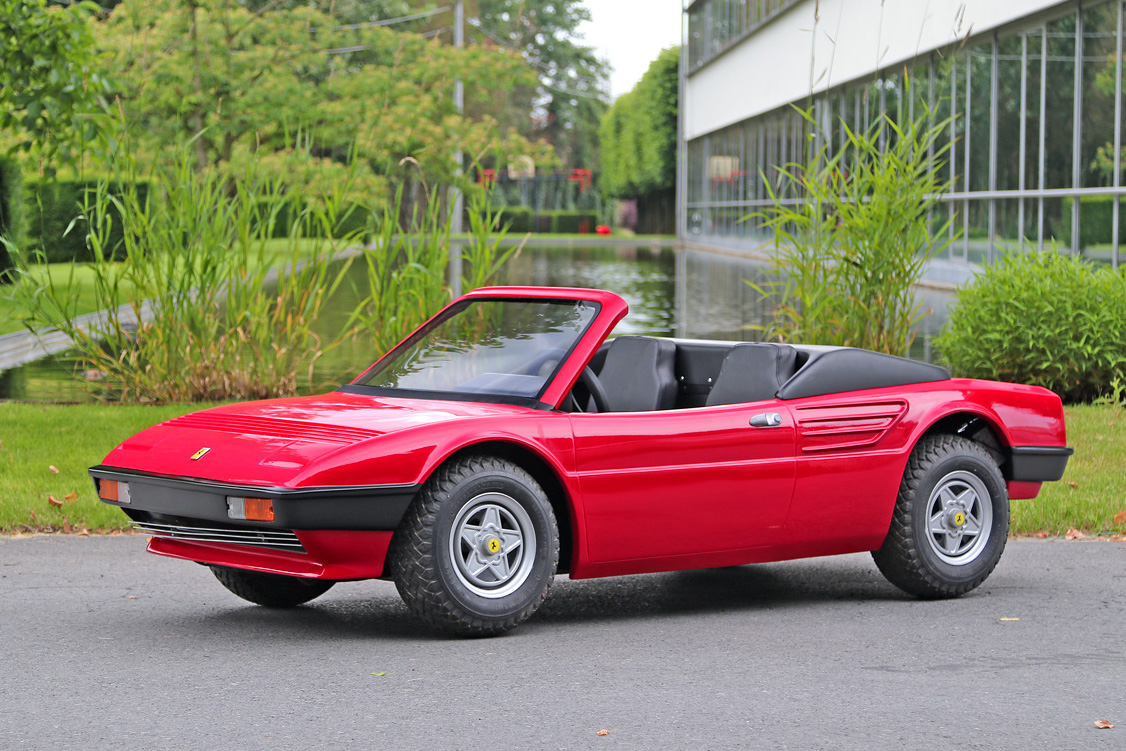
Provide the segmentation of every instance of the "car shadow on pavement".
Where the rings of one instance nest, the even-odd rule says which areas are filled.
[[[866,557],[859,559],[836,558],[628,576],[576,581],[559,576],[539,612],[515,633],[556,624],[642,619],[691,614],[745,613],[851,602],[901,601],[909,598],[886,582]],[[267,639],[300,643],[310,638],[419,640],[447,638],[430,631],[411,615],[388,582],[358,582],[342,584],[308,605],[290,609],[272,609],[241,603],[218,591],[214,609],[176,618],[176,628],[205,629],[215,636],[245,639],[258,635]]]
[[[535,619],[541,622],[574,622],[670,615],[770,610],[843,601],[892,601],[910,599],[886,582],[873,565],[843,565],[841,560],[820,559],[816,561],[787,562],[577,581],[558,581]]]

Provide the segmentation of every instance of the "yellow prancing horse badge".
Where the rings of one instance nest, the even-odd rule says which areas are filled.
[[[494,537],[488,540],[487,547],[489,553],[494,554],[498,553],[501,549],[501,545],[500,540]]]
[[[199,450],[194,454],[190,458],[191,461],[196,461],[200,459],[205,455],[211,450],[209,447],[204,447]]]
[[[954,516],[953,520],[955,525],[959,527],[963,526],[966,521],[966,515],[962,512],[957,512]]]

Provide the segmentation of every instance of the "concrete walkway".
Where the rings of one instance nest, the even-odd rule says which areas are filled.
[[[35,331],[22,331],[0,336],[0,371],[9,370],[66,350],[74,346],[74,342],[65,334],[55,329],[42,329]],[[84,330],[97,326],[105,319],[105,311],[99,311],[74,318],[77,326]],[[136,325],[136,316],[131,305],[125,305],[118,309],[118,317],[126,324]],[[141,313],[144,320],[151,320],[151,312],[147,303],[142,308]]]

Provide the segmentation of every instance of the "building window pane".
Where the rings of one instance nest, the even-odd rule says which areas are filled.
[[[996,249],[1000,251],[1016,250],[1022,246],[1021,218],[1020,213],[1021,199],[995,200],[995,225],[993,242]]]
[[[968,222],[965,230],[967,242],[967,253],[966,260],[973,263],[984,264],[988,259],[991,240],[989,233],[989,200],[985,199],[967,201],[967,218]]]
[[[1015,190],[1020,188],[1021,140],[1022,40],[1020,36],[1010,36],[998,40],[998,99],[996,106],[998,150],[996,156],[997,181],[996,190]],[[1015,215],[1013,237],[1020,235],[1015,230]]]
[[[1047,41],[1046,77],[1044,82],[1045,112],[1044,132],[1045,140],[1045,188],[1069,188],[1073,186],[1074,88],[1076,42],[1075,37],[1077,16],[1073,14],[1049,24],[1046,31]],[[1068,244],[1070,239],[1055,235]],[[1055,226],[1053,234],[1061,229]],[[1057,207],[1051,215],[1056,216]]]
[[[966,146],[968,150],[968,190],[975,191],[989,190],[991,129],[993,45],[991,41],[973,47],[968,54],[969,76],[967,87],[968,115],[968,136]]]
[[[1042,89],[1041,89],[1044,40],[1043,28],[1029,31],[1023,35],[1023,44],[1025,92],[1025,140],[1023,165],[1024,169],[1024,189],[1040,188],[1040,149],[1041,131],[1040,133]],[[1039,233],[1026,231],[1026,236],[1035,239]]]
[[[1112,212],[1116,197],[1108,195],[1082,196],[1080,203],[1080,250],[1084,256],[1100,262],[1111,263],[1113,251],[1112,232]]]
[[[1055,248],[1061,252],[1070,252],[1071,238],[1071,232],[1072,202],[1070,198],[1048,197],[1043,199],[1044,221],[1044,250]]]
[[[1117,15],[1116,3],[1083,9],[1083,66],[1082,75],[1083,117],[1081,136],[1081,187],[1109,186],[1114,184],[1114,117],[1116,77]]]

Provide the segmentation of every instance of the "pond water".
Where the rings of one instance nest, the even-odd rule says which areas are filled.
[[[761,337],[758,329],[768,318],[768,307],[762,297],[748,282],[759,284],[766,280],[767,268],[761,261],[697,250],[642,244],[577,247],[527,246],[507,264],[496,283],[518,285],[595,287],[614,291],[628,301],[631,310],[614,333],[647,334],[678,337],[753,341]],[[0,373],[0,399],[66,402],[91,400],[75,375],[75,365],[62,356]],[[932,311],[922,322],[910,356],[917,359],[931,360],[930,340],[945,322],[952,293],[921,287],[918,292],[922,309]],[[362,342],[339,350],[319,363],[315,374],[326,390],[357,375],[376,355],[364,353]],[[350,302],[341,300],[326,318],[326,326],[340,321]]]

